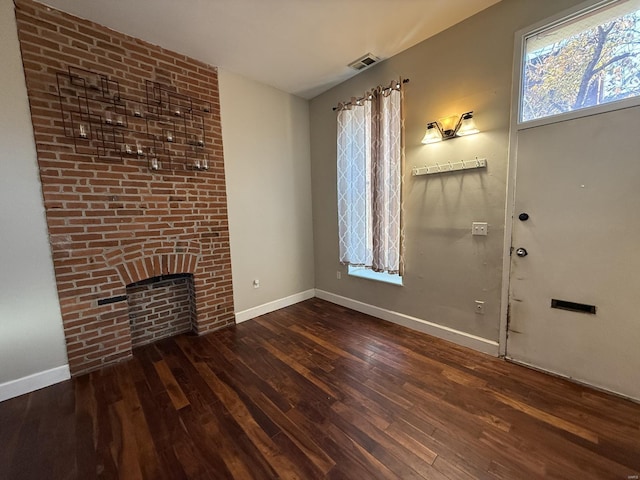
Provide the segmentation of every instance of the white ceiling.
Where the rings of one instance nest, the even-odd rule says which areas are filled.
[[[304,98],[311,98],[358,73],[345,65],[367,53],[386,59],[494,4],[500,0],[81,0],[41,0],[53,7],[241,75]]]

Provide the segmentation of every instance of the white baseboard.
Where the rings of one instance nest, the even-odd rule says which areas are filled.
[[[12,398],[70,379],[70,372],[68,364],[40,372],[21,378],[0,384],[0,402]]]
[[[499,352],[499,346],[497,342],[473,335],[411,316],[388,310],[325,291],[316,289],[316,296],[321,299],[400,325],[473,349],[480,352],[494,356],[498,356]]]
[[[302,292],[255,307],[242,311],[236,313],[235,315],[236,323],[240,323],[268,313],[272,312],[314,297],[316,296],[316,291],[313,289]]]

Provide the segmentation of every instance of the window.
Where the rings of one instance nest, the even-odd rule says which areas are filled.
[[[640,96],[640,0],[613,1],[537,31],[524,38],[520,122],[526,122]]]
[[[402,256],[401,202],[402,190],[402,82],[394,81],[390,87],[373,89],[362,98],[340,106],[338,114],[337,172],[339,240],[340,260],[342,264],[362,268],[350,269],[350,275],[363,276],[352,272],[360,271],[364,268],[388,275],[401,276],[403,267]]]

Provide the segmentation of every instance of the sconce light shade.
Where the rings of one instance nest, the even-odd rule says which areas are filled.
[[[438,123],[442,131],[442,136],[446,139],[455,136],[459,123],[460,117],[456,115],[452,115],[450,116],[438,119]]]
[[[461,116],[460,124],[457,133],[458,136],[464,136],[479,133],[479,129],[476,126],[473,116],[472,112],[467,112]]]
[[[473,111],[464,113],[458,117],[457,115],[442,118],[435,122],[431,122],[427,124],[427,129],[425,135],[422,140],[422,144],[428,144],[450,139],[460,136],[471,135],[479,132],[473,119]]]
[[[436,122],[432,122],[427,125],[427,127],[425,135],[422,140],[422,144],[427,144],[434,143],[442,141],[442,136]]]

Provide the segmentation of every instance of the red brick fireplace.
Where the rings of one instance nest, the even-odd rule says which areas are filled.
[[[16,13],[38,158],[45,208],[71,371],[75,375],[130,357],[132,345],[126,286],[152,278],[185,274],[191,281],[193,328],[200,335],[234,323],[234,315],[217,69],[189,58],[27,0],[16,1]]]

